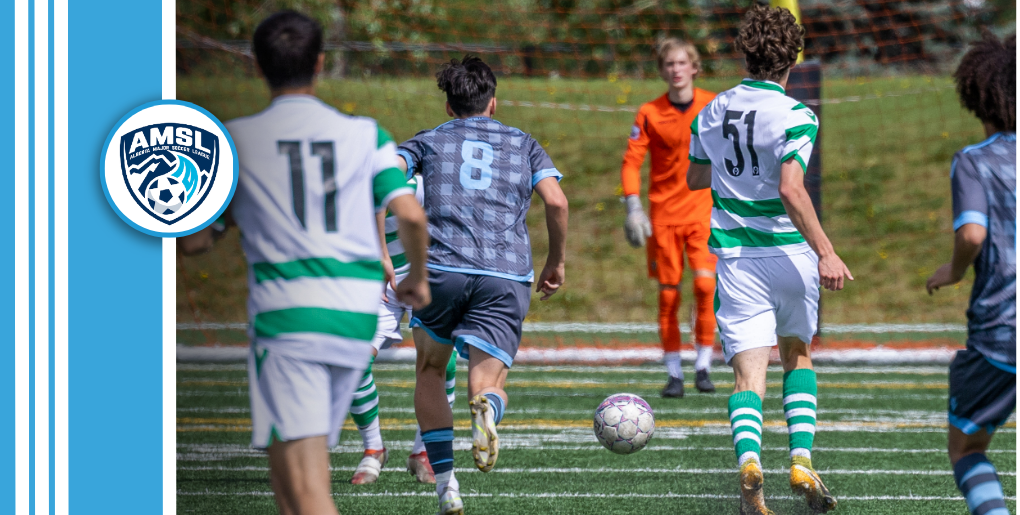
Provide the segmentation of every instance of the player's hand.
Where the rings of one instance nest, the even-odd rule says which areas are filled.
[[[952,265],[948,263],[938,268],[935,273],[930,276],[927,280],[926,285],[927,292],[931,295],[941,287],[955,284],[960,281],[952,277]]]
[[[556,265],[547,264],[544,268],[540,275],[536,285],[536,291],[545,294],[539,299],[542,301],[549,299],[564,284],[565,278],[564,264],[560,263]]]
[[[629,195],[626,199],[628,214],[625,224],[625,231],[626,237],[631,246],[635,248],[643,246],[652,233],[650,222],[643,210],[639,197],[636,195]]]
[[[842,289],[844,284],[844,279],[855,280],[847,267],[837,255],[834,253],[820,259],[818,264],[820,284],[823,288],[833,291],[837,291]]]
[[[398,301],[412,306],[413,309],[419,309],[423,308],[431,303],[431,292],[427,277],[412,272],[394,288]]]
[[[387,256],[380,259],[384,270],[384,284],[382,292],[382,300],[385,302],[390,302],[387,295],[387,285],[395,291],[396,291],[397,284],[395,280],[395,273],[391,259]]]

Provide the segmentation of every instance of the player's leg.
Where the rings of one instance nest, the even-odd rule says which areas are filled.
[[[331,494],[331,482],[328,451],[326,445],[327,436],[323,435],[284,442],[274,442],[268,449],[271,480],[281,515],[327,514],[338,514],[337,510]]]
[[[734,355],[729,363],[733,366],[735,378],[735,389],[728,402],[728,409],[734,446],[740,471],[741,515],[764,515],[773,513],[765,506],[763,490],[764,479],[761,462],[761,440],[763,428],[762,402],[766,387],[766,375],[771,349],[770,345],[749,348]]]
[[[817,258],[812,251],[799,255],[769,258],[772,276],[773,298],[776,306],[777,332],[779,339],[780,358],[784,369],[783,384],[783,398],[784,412],[788,428],[791,463],[790,468],[790,483],[792,491],[804,496],[810,509],[816,513],[824,513],[835,508],[837,503],[812,466],[812,447],[816,426],[817,404],[817,381],[810,357],[810,343],[817,330],[818,283]]]
[[[1003,515],[1009,513],[1004,500],[1004,493],[995,468],[985,454],[990,443],[994,429],[1005,422],[1014,410],[1016,399],[1016,382],[1015,367],[990,361],[977,351],[968,348],[957,353],[949,367],[949,427],[948,450],[957,487],[965,498],[971,515]]]
[[[493,468],[498,457],[499,443],[496,427],[502,420],[508,401],[508,397],[504,389],[507,373],[509,369],[503,361],[476,348],[472,348],[469,355],[469,405],[472,417],[473,451],[476,466],[483,472],[488,472]]]
[[[680,281],[682,277],[682,266],[680,246],[682,242],[677,239],[678,229],[673,226],[653,225],[653,235],[647,240],[648,252],[649,275],[659,281],[658,302],[658,319],[659,334],[664,353],[664,362],[668,375],[667,383],[660,395],[667,398],[680,398],[684,396],[683,377],[680,353],[681,337],[678,319],[678,313],[681,303]]]
[[[714,312],[714,301],[716,285],[715,271],[717,259],[709,250],[707,242],[710,235],[710,224],[691,225],[685,233],[685,248],[694,276],[693,282],[696,310],[696,316],[693,324],[697,353],[695,364],[696,377],[695,386],[700,392],[714,392],[715,388],[709,375],[712,356],[715,339],[716,323]]]
[[[408,472],[415,476],[417,481],[422,483],[431,484],[436,483],[434,472],[429,463],[424,444],[421,437],[421,431],[419,427],[416,433],[410,456],[408,457],[407,468]],[[456,372],[456,352],[451,354],[446,373],[446,389],[448,402],[452,410],[454,406],[455,396]]]

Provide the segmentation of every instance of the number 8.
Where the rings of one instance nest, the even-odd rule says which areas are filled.
[[[479,190],[484,190],[490,186],[492,178],[492,172],[491,165],[493,161],[493,149],[491,145],[487,143],[476,141],[464,141],[462,144],[461,156],[463,161],[459,171],[459,177],[461,185],[466,189]],[[477,179],[472,178],[474,168],[480,169],[480,177]],[[474,158],[474,151],[477,149],[481,151],[481,159]]]

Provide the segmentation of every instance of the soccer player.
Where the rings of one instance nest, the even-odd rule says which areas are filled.
[[[783,404],[788,427],[791,462],[789,482],[794,492],[805,496],[812,512],[825,513],[837,505],[812,466],[811,451],[816,423],[817,386],[808,346],[817,328],[819,285],[831,290],[842,290],[844,279],[853,279],[820,226],[803,181],[819,126],[811,109],[785,95],[785,83],[803,45],[803,29],[787,9],[756,6],[747,11],[734,44],[744,53],[749,79],[719,95],[699,115],[692,126],[691,166],[686,178],[691,189],[711,188],[713,202],[709,248],[719,257],[716,314],[726,361],[735,371],[735,390],[728,403],[734,444],[740,467],[741,514],[770,514],[764,503],[761,460],[762,402],[766,388],[766,374],[771,348],[778,343],[783,369]]]
[[[1016,140],[1015,130],[1016,62],[1015,34],[1004,42],[987,32],[982,41],[975,43],[964,57],[954,75],[961,103],[978,117],[983,124],[987,139],[956,152],[950,170],[955,236],[951,262],[940,267],[926,282],[929,295],[941,287],[959,283],[970,264],[974,264],[975,276],[968,312],[968,336],[965,349],[957,352],[949,367],[948,451],[957,486],[965,498],[971,515],[1009,515],[1002,487],[995,468],[985,454],[995,429],[1005,423],[1016,406]]]
[[[254,447],[268,449],[271,482],[281,514],[337,514],[331,491],[328,448],[337,444],[342,423],[370,358],[383,279],[378,232],[374,223],[376,211],[388,208],[398,218],[398,231],[411,267],[406,278],[396,286],[396,299],[421,309],[431,298],[424,266],[428,236],[425,216],[397,165],[395,146],[388,134],[371,119],[345,116],[314,97],[314,76],[323,69],[322,32],[317,23],[289,10],[270,16],[257,27],[252,41],[257,63],[274,100],[263,112],[226,123],[235,143],[239,159],[239,182],[228,212],[242,233],[242,244],[249,267],[249,311],[251,346],[248,368]],[[184,245],[192,250],[211,244],[209,228]]]
[[[377,219],[382,245],[382,264],[385,272],[386,286],[379,309],[379,322],[373,341],[373,358],[362,379],[351,407],[351,414],[363,439],[364,454],[351,480],[351,484],[370,484],[375,482],[388,459],[388,453],[383,444],[378,417],[378,396],[371,367],[379,351],[404,340],[399,325],[405,314],[410,314],[413,307],[398,300],[395,292],[397,284],[406,278],[410,268],[398,231],[399,221],[392,212],[378,212]],[[434,474],[428,461],[420,431],[418,429],[406,468],[420,483],[435,483]],[[452,354],[446,370],[446,389],[448,402],[452,407],[455,397],[456,356]],[[423,186],[419,176],[414,176],[406,182],[415,192],[415,197],[420,205],[423,201]]]
[[[660,74],[668,86],[668,93],[640,107],[632,129],[620,174],[628,212],[625,229],[628,242],[636,248],[647,242],[648,275],[659,282],[658,324],[668,376],[667,384],[660,394],[664,397],[684,397],[684,386],[680,355],[681,340],[677,314],[681,304],[680,282],[682,277],[684,249],[694,274],[694,289],[697,313],[694,329],[698,352],[695,364],[697,390],[712,393],[715,389],[709,376],[716,324],[713,311],[716,257],[708,251],[711,197],[707,191],[691,191],[686,185],[691,123],[699,111],[715,97],[713,93],[694,87],[694,80],[700,70],[700,57],[694,45],[670,37],[659,44],[656,53]],[[651,155],[649,198],[651,219],[645,215],[640,198],[642,162],[650,149]]]
[[[423,177],[425,206],[431,239],[428,255],[429,282],[435,299],[431,306],[413,309],[411,324],[417,350],[415,408],[427,454],[435,474],[440,514],[463,514],[458,482],[453,473],[453,417],[444,392],[444,375],[454,346],[469,362],[468,383],[475,465],[484,472],[491,470],[498,456],[497,426],[508,404],[504,384],[520,342],[523,321],[530,304],[530,283],[535,279],[526,219],[533,191],[543,199],[549,238],[549,255],[535,287],[548,300],[564,283],[565,242],[568,216],[567,200],[557,182],[562,176],[540,145],[526,133],[492,119],[496,109],[496,79],[490,68],[476,56],[447,63],[437,75],[437,84],[447,95],[446,113],[455,119],[420,133],[397,148],[409,173],[419,172]]]

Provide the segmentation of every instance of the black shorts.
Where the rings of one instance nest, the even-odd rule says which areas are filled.
[[[421,327],[437,342],[454,345],[460,354],[466,358],[470,355],[468,347],[474,347],[500,360],[509,368],[512,364],[520,343],[523,322],[530,305],[530,288],[528,284],[498,277],[428,269],[432,303],[423,309],[412,311],[410,327]]]
[[[1014,410],[1016,402],[1016,378],[1015,367],[988,360],[979,351],[969,348],[957,352],[949,367],[949,403],[948,420],[951,425],[970,435],[984,429],[990,434],[1006,422]]]

